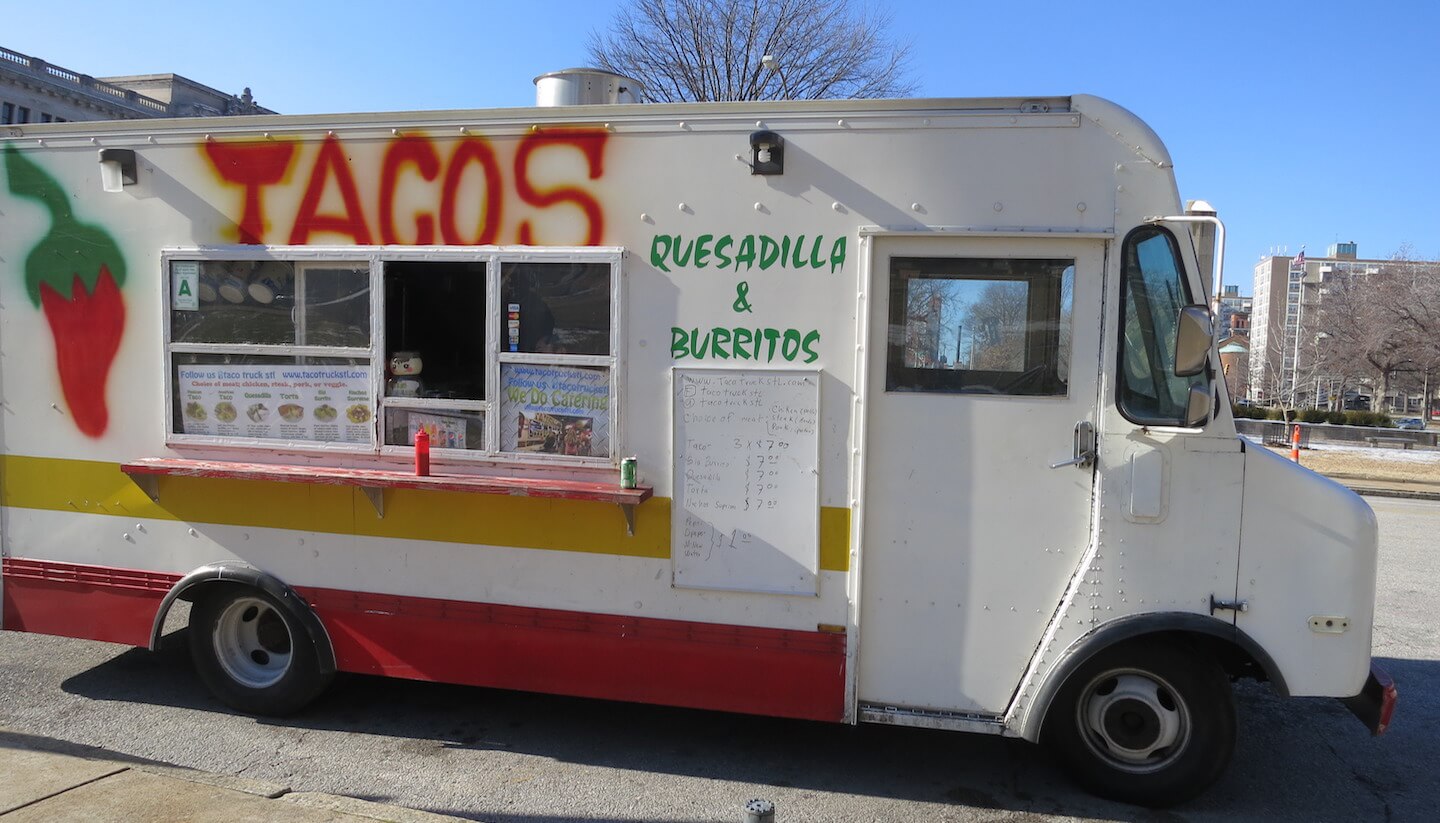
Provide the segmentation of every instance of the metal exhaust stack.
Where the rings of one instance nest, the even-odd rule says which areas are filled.
[[[642,102],[643,88],[639,82],[631,78],[600,69],[588,68],[573,68],[543,74],[533,79],[536,86],[536,106],[544,107],[583,105],[637,103]]]

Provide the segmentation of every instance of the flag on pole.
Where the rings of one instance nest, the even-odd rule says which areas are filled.
[[[1304,249],[1302,248],[1294,259],[1292,260],[1290,268],[1293,270],[1303,270],[1305,265],[1305,258]]]

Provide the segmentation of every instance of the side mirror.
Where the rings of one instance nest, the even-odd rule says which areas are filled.
[[[1211,394],[1209,388],[1203,385],[1192,385],[1189,390],[1185,424],[1189,428],[1201,428],[1207,421],[1211,411]]]
[[[1179,377],[1188,377],[1200,374],[1205,369],[1212,341],[1211,315],[1206,307],[1199,305],[1190,305],[1181,309],[1177,323],[1177,329],[1174,374]]]

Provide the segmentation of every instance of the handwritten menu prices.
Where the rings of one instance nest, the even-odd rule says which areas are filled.
[[[255,439],[356,443],[372,443],[374,435],[374,403],[369,366],[294,366],[200,365],[177,367],[177,391],[180,402],[180,415],[184,434]]]
[[[674,442],[675,446],[673,563],[676,586],[815,595],[818,560],[818,375],[812,372],[697,370],[675,372]]]

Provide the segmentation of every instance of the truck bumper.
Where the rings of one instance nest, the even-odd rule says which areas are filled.
[[[1398,693],[1394,682],[1386,672],[1372,662],[1369,676],[1359,695],[1340,699],[1363,724],[1376,736],[1383,734],[1389,726],[1398,697]]]

